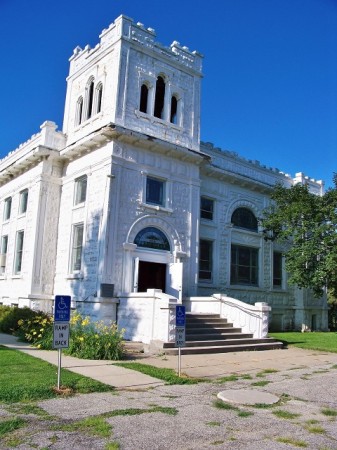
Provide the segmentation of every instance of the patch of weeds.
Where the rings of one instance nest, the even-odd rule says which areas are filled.
[[[51,444],[55,444],[59,439],[58,436],[54,435],[49,438],[49,439],[51,443]]]
[[[17,448],[22,444],[26,443],[25,442],[24,439],[17,436],[13,436],[10,434],[3,439],[3,443],[5,443],[8,447]]]
[[[106,422],[106,420],[101,416],[95,416],[93,417],[89,417],[79,421],[64,425],[59,429],[65,431],[79,431],[83,433],[86,433],[92,436],[106,437],[110,437],[112,429],[112,426]]]
[[[309,419],[311,420],[307,420],[306,423],[308,425],[313,425],[319,423],[319,421],[315,419]]]
[[[274,369],[265,369],[261,371],[257,373],[256,372],[256,377],[261,378],[265,377],[268,373],[269,374],[280,372],[278,370]]]
[[[236,375],[231,375],[223,377],[222,377],[218,379],[217,380],[218,383],[221,383],[234,381],[238,381],[239,377]]]
[[[273,411],[273,414],[279,418],[291,420],[296,418],[300,416],[300,414],[295,413],[291,413],[287,411],[283,410],[275,410],[277,411]]]
[[[42,417],[46,418],[51,417],[44,409],[34,404],[28,403],[18,403],[10,405],[6,406],[7,411],[17,414],[33,414]]]
[[[308,445],[306,442],[298,440],[292,438],[282,437],[281,437],[276,439],[277,442],[288,444],[292,445],[296,447],[306,448]]]
[[[239,411],[238,414],[239,417],[244,417],[242,418],[248,417],[254,415],[254,413],[249,411]]]
[[[312,425],[308,426],[309,425],[305,426],[306,430],[311,433],[318,434],[325,434],[326,432],[326,430],[322,427],[318,425]]]
[[[220,422],[212,421],[210,422],[206,422],[206,425],[211,426],[219,426],[221,425]]]
[[[101,417],[106,417],[104,418],[119,416],[129,416],[138,415],[146,413],[160,412],[165,414],[172,415],[176,415],[179,411],[175,408],[168,407],[154,406],[153,408],[147,409],[132,408],[119,410],[115,410],[102,414]]]
[[[320,369],[322,370],[317,370],[312,372],[312,374],[320,374],[329,372],[329,370],[327,369]]]
[[[10,433],[17,429],[21,428],[26,425],[26,421],[20,418],[10,418],[12,419],[5,420],[0,422],[0,436],[4,436],[8,433]]]
[[[170,399],[174,399],[178,398],[178,396],[172,395],[161,395],[161,397]]]
[[[242,377],[241,378],[245,380],[251,380],[253,377],[249,374],[244,374],[240,376]]]
[[[220,445],[224,443],[225,441],[220,440],[218,441],[211,442],[211,445]]]
[[[125,363],[120,362],[118,363],[114,363],[114,365],[137,371],[161,380],[164,380],[167,384],[171,385],[176,384],[196,384],[200,382],[205,382],[208,380],[197,378],[192,378],[185,376],[179,377],[173,369],[164,368],[160,368],[153,366],[145,364],[133,362],[129,362]]]
[[[261,386],[261,387],[266,385],[270,383],[270,382],[266,380],[262,380],[257,382],[251,383],[251,386]]]
[[[331,369],[337,369],[337,364],[335,364],[331,366]]]
[[[330,408],[325,408],[321,410],[322,414],[327,415],[325,416],[336,417],[337,415],[337,410]]]
[[[105,445],[105,450],[118,450],[120,449],[120,445],[119,443],[115,441],[116,442],[112,442]]]
[[[238,410],[238,408],[229,403],[223,401],[219,399],[218,399],[213,402],[213,406],[217,407],[216,408],[228,410]]]

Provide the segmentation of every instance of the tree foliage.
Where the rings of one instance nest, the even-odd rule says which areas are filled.
[[[289,275],[288,282],[301,288],[311,288],[316,297],[320,297],[327,287],[332,296],[337,297],[337,174],[334,174],[334,187],[329,189],[321,196],[311,193],[306,185],[297,184],[289,188],[279,185],[275,186],[271,195],[272,205],[265,210],[261,221],[266,240],[278,241],[284,245],[284,254],[286,258],[286,269]]]

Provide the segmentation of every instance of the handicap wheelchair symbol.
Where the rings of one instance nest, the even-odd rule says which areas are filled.
[[[62,296],[58,304],[58,308],[62,310],[67,308],[68,306],[66,302],[65,302],[63,297]]]

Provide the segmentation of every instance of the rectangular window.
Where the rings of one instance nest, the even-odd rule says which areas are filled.
[[[21,273],[22,262],[23,252],[24,232],[23,230],[17,232],[16,237],[15,255],[14,266],[14,274],[16,274],[17,275]]]
[[[273,255],[273,287],[280,288],[282,287],[282,262],[283,258],[282,257],[282,253],[278,252],[274,252]]]
[[[87,187],[87,176],[85,175],[75,179],[75,186],[74,205],[76,205],[82,203],[84,203],[86,199]]]
[[[201,239],[199,249],[199,280],[203,280],[210,281],[212,280],[213,250],[213,242],[208,240]]]
[[[4,210],[3,219],[4,221],[9,220],[11,215],[12,199],[13,198],[9,197],[4,201]]]
[[[165,182],[162,180],[156,178],[148,177],[147,176],[146,183],[146,203],[163,206],[165,206]]]
[[[232,245],[231,250],[231,284],[258,285],[258,249],[254,248],[240,246],[236,245]]]
[[[73,226],[73,237],[72,244],[71,265],[71,270],[72,272],[81,270],[82,262],[83,237],[84,226],[81,222],[81,224],[77,224]]]
[[[5,235],[1,237],[0,248],[0,274],[2,274],[5,272],[6,264],[7,253],[8,245],[8,235]]]
[[[200,217],[204,219],[213,220],[214,202],[212,199],[205,197],[202,196],[200,200]]]
[[[28,189],[26,189],[20,192],[19,210],[19,214],[23,214],[26,213],[27,209],[28,199]]]

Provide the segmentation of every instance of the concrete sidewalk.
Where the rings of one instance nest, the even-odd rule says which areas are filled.
[[[318,351],[304,350],[296,348],[288,348],[290,349],[215,354],[201,355],[181,355],[181,371],[190,377],[215,379],[233,374],[254,374],[265,369],[288,370],[302,368],[318,368],[330,364],[337,364],[337,354]],[[80,374],[119,388],[145,388],[163,385],[162,381],[135,371],[115,366],[112,361],[85,360],[73,357],[62,355],[62,367]],[[127,361],[134,361],[158,367],[178,370],[178,357],[169,355],[153,355],[142,352],[143,345],[139,343],[126,342]],[[54,364],[58,365],[58,354],[57,350],[46,351],[35,348],[26,343],[18,342],[14,336],[0,333],[0,344],[11,348],[16,349]]]
[[[71,371],[94,379],[117,388],[146,388],[158,386],[164,384],[161,380],[142,374],[138,372],[113,365],[111,361],[87,360],[64,355],[62,353],[61,360],[61,367]],[[0,344],[12,349],[19,350],[31,356],[39,358],[57,366],[58,364],[58,351],[54,350],[48,351],[35,348],[26,343],[18,341],[16,337],[6,334],[0,333]]]

